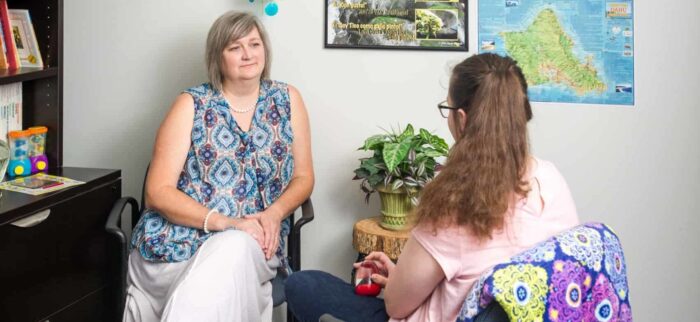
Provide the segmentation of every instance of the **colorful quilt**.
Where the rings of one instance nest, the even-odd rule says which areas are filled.
[[[561,233],[512,258],[507,262],[495,266],[483,274],[473,287],[462,307],[457,322],[472,322],[492,301],[496,301],[505,311],[512,321],[632,321],[632,317],[624,256],[618,237],[608,226],[598,223],[587,223]]]

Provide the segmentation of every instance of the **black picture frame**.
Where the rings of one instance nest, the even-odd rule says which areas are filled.
[[[361,3],[355,4],[349,4],[336,0],[324,0],[324,48],[333,49],[379,49],[402,50],[447,51],[458,51],[465,52],[469,51],[468,12],[468,0],[406,0],[407,4],[412,4],[413,8],[395,8],[373,9],[365,7],[370,1],[364,3],[364,8]],[[444,11],[455,11],[457,22],[460,29],[456,30],[457,38],[439,38],[436,33],[432,33],[437,37],[431,39],[429,34],[426,39],[418,38],[418,30],[414,27],[414,35],[412,39],[408,39],[409,32],[404,29],[402,35],[397,37],[407,37],[405,43],[411,45],[375,44],[359,43],[356,37],[362,38],[366,35],[377,34],[387,35],[375,27],[397,26],[399,21],[404,20],[410,23],[411,19],[415,27],[416,15],[417,10],[428,12],[429,16],[436,17],[444,24]],[[369,13],[400,13],[396,15],[387,14],[374,16],[373,21],[379,18],[398,22],[393,24],[379,23],[367,21],[373,15]],[[338,10],[338,19],[329,22],[330,9]],[[347,35],[341,35],[347,39],[338,39],[336,32],[346,30]],[[330,39],[330,23],[334,23],[333,33],[334,39]],[[400,42],[401,38],[391,39],[396,42]],[[374,28],[380,31],[368,31]],[[437,46],[426,46],[433,43]],[[339,3],[346,7],[340,8]],[[451,35],[443,32],[446,37]],[[463,38],[459,38],[461,32]]]

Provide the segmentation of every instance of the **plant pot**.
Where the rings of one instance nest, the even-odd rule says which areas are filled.
[[[383,187],[378,187],[377,190],[380,196],[382,219],[380,226],[386,229],[395,231],[406,229],[407,217],[410,214],[414,207],[408,193],[405,189],[393,190]]]

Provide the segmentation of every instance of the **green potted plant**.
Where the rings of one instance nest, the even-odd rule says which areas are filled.
[[[372,151],[373,156],[360,159],[360,167],[354,170],[355,174],[354,180],[361,180],[361,190],[366,193],[365,201],[369,203],[369,198],[376,190],[379,194],[381,201],[382,227],[392,230],[402,230],[407,221],[406,217],[417,203],[419,195],[423,187],[434,178],[440,165],[436,159],[447,155],[448,147],[444,139],[422,128],[416,134],[412,125],[408,124],[405,129],[371,136],[365,140],[364,145],[357,150]]]

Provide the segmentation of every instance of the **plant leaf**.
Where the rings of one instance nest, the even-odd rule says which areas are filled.
[[[377,184],[381,183],[383,179],[384,179],[382,175],[376,174],[372,174],[374,175],[370,175],[367,179],[370,186],[374,188],[375,186],[376,188]]]
[[[408,155],[408,159],[409,163],[413,163],[416,157],[416,153],[414,149],[410,149]]]
[[[366,139],[364,145],[357,150],[374,150],[381,149],[381,144],[383,144],[386,140],[386,135],[382,134],[378,134],[370,137]]]
[[[376,174],[380,172],[384,167],[383,166],[383,160],[381,155],[378,155],[371,158],[364,159],[361,163],[361,167],[364,168],[370,172],[370,174]]]
[[[432,135],[430,140],[430,144],[434,146],[437,150],[442,152],[446,154],[448,150],[448,146],[444,139],[443,139],[436,135]]]
[[[425,164],[425,162],[421,162],[419,165],[417,173],[417,176],[423,176],[423,173],[424,175],[426,169]]]
[[[426,172],[429,173],[434,173],[434,171],[436,168],[438,164],[433,158],[429,158],[425,160]]]
[[[410,144],[404,144],[404,142],[399,143],[384,143],[383,158],[389,172],[392,172],[407,156]]]
[[[361,189],[363,192],[368,194],[372,192],[371,188],[369,188],[366,186],[367,182],[366,178],[361,184]]]
[[[445,156],[445,154],[444,153],[434,149],[425,149],[423,153],[428,157],[434,157],[432,158]]]
[[[370,174],[370,173],[367,169],[363,168],[359,168],[355,170],[354,169],[355,177],[354,176],[353,180],[363,179],[367,178]]]
[[[399,141],[402,141],[413,136],[414,134],[414,130],[413,126],[409,123],[406,128],[403,132],[399,137]]]
[[[403,186],[404,184],[403,180],[399,179],[396,179],[392,184],[392,190],[397,190]]]
[[[384,179],[384,186],[389,186],[389,184],[393,178],[391,175],[387,175]]]
[[[431,133],[426,130],[421,128],[419,131],[422,141],[427,144],[433,141],[431,139],[432,137]]]

